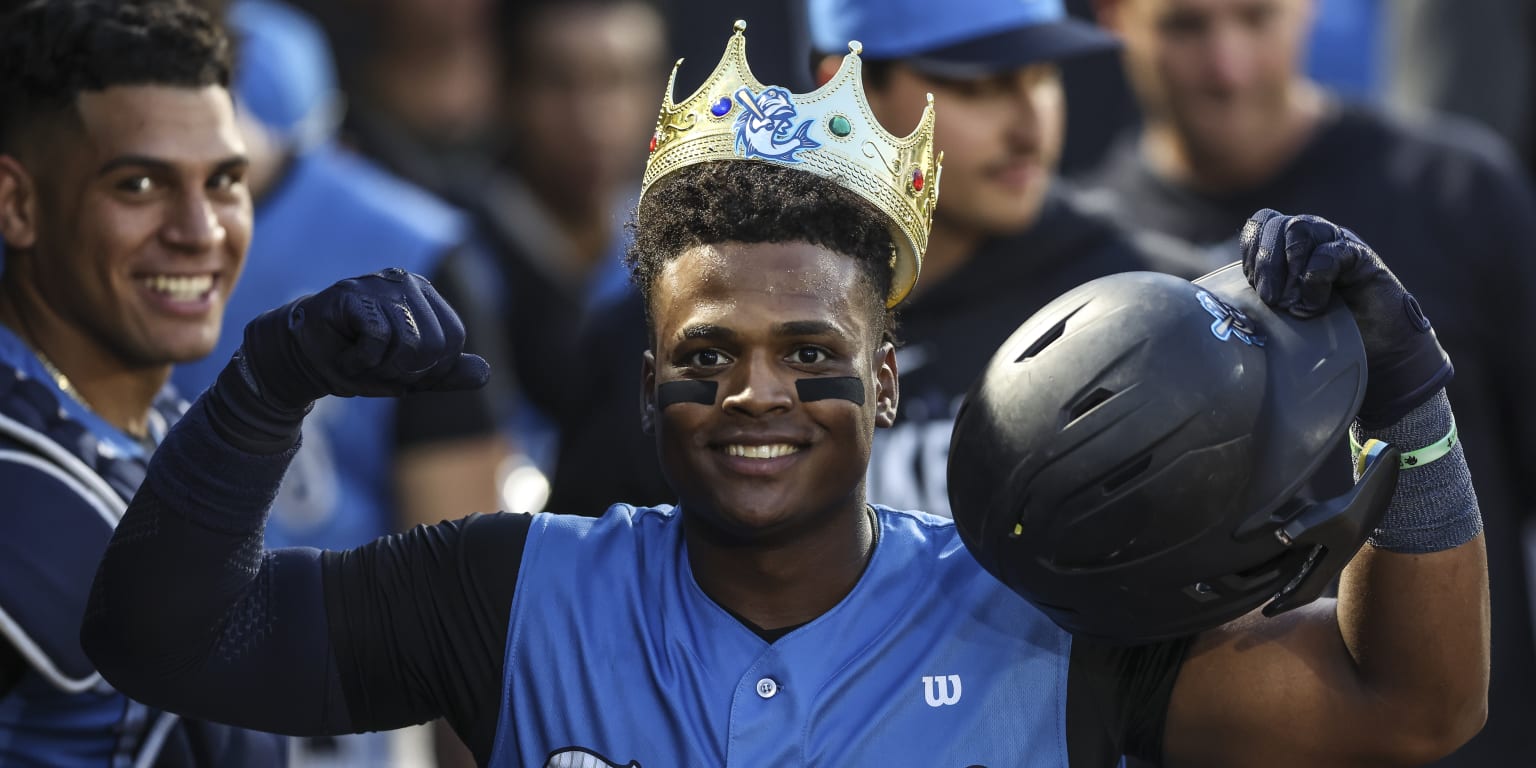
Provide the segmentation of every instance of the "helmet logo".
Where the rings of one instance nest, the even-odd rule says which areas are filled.
[[[1205,290],[1197,290],[1196,296],[1202,307],[1215,319],[1210,327],[1212,334],[1220,340],[1226,341],[1234,337],[1243,343],[1253,346],[1264,346],[1265,338],[1259,334],[1253,323],[1244,313],[1221,300]]]

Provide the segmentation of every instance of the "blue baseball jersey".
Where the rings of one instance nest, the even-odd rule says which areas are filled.
[[[1066,766],[1066,707],[1070,638],[1025,601],[988,576],[965,551],[951,522],[931,515],[876,507],[880,538],[863,577],[839,605],[770,644],[706,596],[692,577],[677,509],[618,506],[599,519],[544,514],[536,517],[528,534],[510,616],[499,719],[490,765],[565,768],[708,766]]]
[[[16,335],[0,325],[0,521],[0,639],[22,658],[25,668],[15,686],[0,693],[0,765],[37,765],[63,768],[156,765],[278,766],[286,763],[286,738],[182,719],[131,700],[103,681],[79,646],[80,625],[99,559],[146,471],[148,446],[120,431],[59,389],[42,364]],[[150,441],[156,444],[187,406],[168,386],[155,401],[150,420]]]
[[[339,280],[393,266],[430,276],[444,255],[464,241],[468,227],[458,212],[369,162],[331,143],[296,157],[288,174],[257,208],[253,238],[245,270],[225,310],[223,332],[215,352],[203,360],[176,367],[172,378],[183,393],[197,393],[210,386],[241,342],[243,325],[264,311],[325,288]],[[303,445],[287,474],[268,526],[268,546],[352,547],[395,530],[397,514],[391,472],[394,457],[396,400],[381,398],[323,398],[305,422]]]

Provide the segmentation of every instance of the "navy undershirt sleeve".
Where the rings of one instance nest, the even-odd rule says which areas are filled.
[[[517,575],[532,516],[499,512],[415,528],[351,551],[324,553],[323,568],[331,637],[340,666],[342,686],[355,723],[370,730],[390,728],[443,716],[482,764],[489,758],[495,735],[504,670],[504,651]]]
[[[268,456],[241,451],[212,430],[204,396],[172,430],[152,458],[148,475],[117,527],[97,569],[81,632],[81,646],[107,681],[127,695],[146,704],[193,717],[283,734],[312,735],[353,731],[328,638],[319,551],[309,549],[263,550],[265,516],[297,445]]]
[[[296,446],[276,455],[235,448],[210,422],[206,399],[200,399],[160,445],[143,485],[114,534],[97,573],[80,641],[108,682],[135,699],[185,715],[279,733],[313,735],[390,729],[445,716],[483,761],[494,739],[511,600],[531,517],[502,513],[424,526],[341,553],[304,549],[263,550],[264,517]]]

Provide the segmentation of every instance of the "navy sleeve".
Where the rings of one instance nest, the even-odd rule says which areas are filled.
[[[82,648],[108,682],[137,701],[188,716],[288,735],[312,735],[353,731],[328,640],[319,551],[307,549],[263,551],[265,516],[296,446],[276,455],[241,452],[211,428],[206,392],[168,435],[153,457],[145,480],[116,529],[98,567],[80,634]]]
[[[392,728],[443,716],[483,765],[489,759],[497,724],[504,666],[504,652],[516,579],[532,519],[530,515],[501,513],[419,527],[347,552],[327,552],[324,557],[325,594],[335,652],[353,724],[372,730]]]
[[[60,690],[79,692],[94,686],[100,680],[79,645],[80,621],[95,570],[122,507],[115,496],[110,502],[55,465],[31,453],[0,447],[0,489],[4,489],[6,513],[0,515],[0,641],[2,664],[14,678],[25,663]],[[7,686],[0,680],[0,693]]]
[[[109,682],[137,700],[189,716],[291,735],[316,735],[389,729],[445,716],[481,758],[489,754],[494,737],[511,600],[531,517],[499,513],[421,527],[344,552],[295,549],[263,550],[264,517],[294,449],[275,455],[250,454],[232,446],[210,425],[205,395],[170,433],[151,462],[149,474],[112,538],[97,572],[81,636],[82,646]]]

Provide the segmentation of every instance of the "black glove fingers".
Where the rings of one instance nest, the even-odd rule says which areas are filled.
[[[336,356],[337,369],[349,379],[378,368],[390,352],[394,334],[387,313],[372,296],[353,292],[343,293],[341,301],[333,304],[339,316],[333,326],[341,332],[341,338],[349,340]]]
[[[414,290],[389,300],[387,307],[395,335],[395,345],[386,359],[382,373],[391,380],[407,385],[418,381],[437,365],[443,353],[441,330],[435,318]]]
[[[1283,242],[1284,259],[1286,266],[1284,282],[1276,306],[1288,309],[1294,308],[1301,300],[1307,273],[1317,269],[1329,269],[1325,264],[1313,262],[1318,258],[1318,248],[1323,244],[1338,240],[1341,236],[1337,228],[1329,222],[1312,216],[1297,216],[1287,219],[1284,225]],[[1303,309],[1295,313],[1299,316],[1311,316]]]
[[[460,354],[446,373],[430,382],[430,389],[441,391],[475,389],[485,385],[490,377],[489,364],[480,355],[470,354]]]
[[[1304,318],[1322,315],[1327,309],[1334,294],[1334,286],[1344,265],[1350,262],[1349,244],[1343,240],[1329,242],[1319,246],[1313,251],[1307,267],[1296,279],[1296,300],[1290,310],[1293,315]]]
[[[437,348],[440,353],[431,369],[422,376],[416,387],[420,389],[441,389],[440,385],[460,364],[466,334],[462,322],[449,304],[437,292],[429,282],[423,281],[421,285],[421,300],[429,313],[439,341]]]
[[[250,372],[247,380],[257,394],[282,408],[299,408],[326,394],[342,396],[397,396],[416,389],[461,389],[482,386],[488,378],[488,365],[478,356],[461,354],[465,333],[463,323],[426,279],[393,267],[371,275],[340,281],[327,289],[260,316],[246,326],[243,360]]]
[[[1258,256],[1261,249],[1263,229],[1269,221],[1282,216],[1279,212],[1266,208],[1255,213],[1244,225],[1239,238],[1239,248],[1244,276],[1252,283],[1255,278]]]
[[[1250,281],[1262,301],[1273,306],[1279,305],[1288,280],[1288,267],[1283,246],[1285,227],[1290,218],[1277,215],[1266,220],[1261,227],[1252,255],[1254,265]]]

